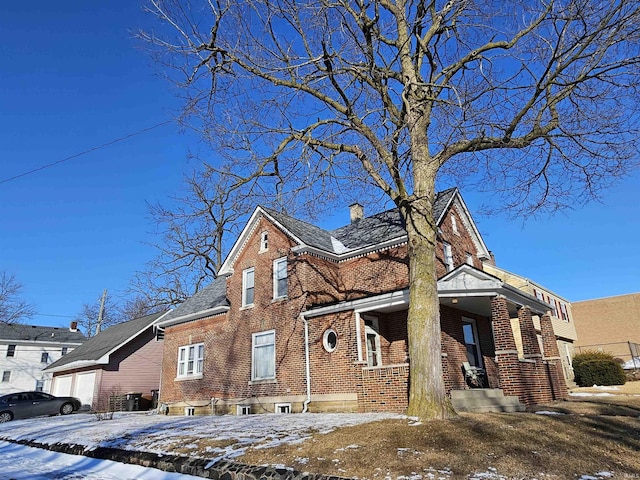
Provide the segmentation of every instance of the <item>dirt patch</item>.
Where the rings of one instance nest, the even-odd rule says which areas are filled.
[[[252,449],[237,460],[251,464],[281,464],[303,471],[368,479],[398,478],[404,476],[459,478],[481,472],[495,472],[509,478],[567,478],[600,472],[612,472],[619,478],[640,476],[640,419],[640,397],[611,396],[607,397],[588,397],[536,407],[543,415],[531,412],[515,414],[462,414],[452,420],[417,424],[409,420],[389,420],[340,429],[327,434],[317,434],[310,440],[299,445],[285,445],[269,449]]]

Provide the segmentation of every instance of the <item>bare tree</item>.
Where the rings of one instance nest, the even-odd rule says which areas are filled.
[[[503,195],[502,202],[524,213],[554,209],[596,196],[602,187],[637,163],[630,161],[637,152],[640,4],[621,0],[559,0],[496,2],[486,0],[380,1],[350,0],[212,0],[205,2],[150,0],[150,9],[164,23],[161,32],[141,34],[157,48],[158,60],[173,68],[167,74],[181,86],[186,102],[185,117],[223,158],[228,172],[238,178],[257,178],[286,204],[320,204],[378,189],[395,203],[406,222],[410,271],[410,300],[408,323],[410,366],[409,414],[425,418],[442,418],[452,414],[442,379],[439,312],[435,268],[436,225],[432,216],[436,182],[475,182]]]
[[[102,296],[102,294],[93,302],[83,304],[79,312],[73,320],[77,322],[80,331],[88,337],[95,336],[98,332],[97,330],[99,321]],[[110,295],[107,295],[105,299],[102,320],[100,324],[100,331],[104,330],[110,326],[114,325],[123,321],[128,320],[122,317],[118,306]]]
[[[34,315],[35,311],[34,307],[22,298],[22,284],[16,280],[15,276],[4,271],[0,272],[0,321],[8,324],[13,323],[17,323]]]
[[[155,204],[149,206],[149,213],[156,226],[159,238],[157,242],[150,244],[157,252],[156,257],[146,264],[144,269],[136,273],[130,289],[149,305],[164,306],[179,304],[216,278],[218,270],[224,259],[229,239],[233,240],[239,232],[239,219],[250,214],[259,195],[252,192],[255,182],[244,177],[235,177],[222,172],[219,168],[205,164],[203,168],[194,172],[185,179],[186,193],[173,199],[170,205]],[[264,198],[265,203],[272,204],[271,199]]]
[[[124,299],[118,308],[119,316],[123,321],[131,320],[152,314],[164,311],[166,307],[162,305],[157,305],[150,303],[146,297],[140,296],[132,296]]]

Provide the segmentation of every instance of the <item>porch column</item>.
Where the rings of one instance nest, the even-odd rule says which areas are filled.
[[[530,307],[526,306],[522,306],[518,311],[518,315],[523,348],[524,359],[533,359],[537,361],[542,358],[542,356],[535,328],[533,321]]]
[[[498,368],[499,386],[506,395],[512,395],[521,396],[520,381],[520,374],[518,354],[510,319],[506,298],[501,295],[495,297],[491,300],[492,322],[494,335],[496,362]]]
[[[564,400],[568,400],[568,392],[562,368],[561,359],[551,319],[550,313],[546,312],[540,319],[541,332],[543,343],[544,354],[543,359],[546,363],[548,368],[552,391],[554,399]]]

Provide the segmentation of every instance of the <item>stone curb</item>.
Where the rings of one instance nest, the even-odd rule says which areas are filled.
[[[189,457],[104,447],[100,447],[90,450],[86,450],[86,446],[61,443],[51,444],[45,444],[28,440],[18,440],[7,438],[0,438],[0,440],[18,444],[57,452],[83,456],[103,460],[108,460],[162,470],[168,472],[184,474],[217,480],[351,480],[344,477],[296,471],[292,469],[269,466],[256,466],[221,460],[212,463],[209,459]]]

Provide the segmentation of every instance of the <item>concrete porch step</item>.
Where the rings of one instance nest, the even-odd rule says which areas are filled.
[[[517,412],[525,410],[525,406],[521,404],[516,396],[504,396],[502,389],[472,389],[468,390],[451,390],[451,400],[454,407],[458,412],[471,412],[475,413],[496,412]]]

